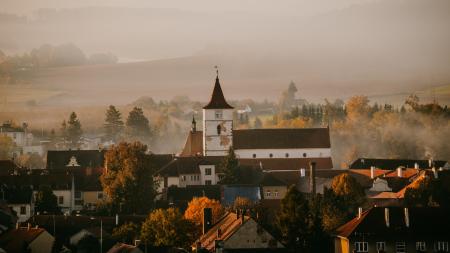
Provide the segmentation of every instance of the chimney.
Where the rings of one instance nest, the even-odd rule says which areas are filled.
[[[18,222],[16,222],[16,229],[19,229],[20,227],[20,223]]]
[[[417,162],[414,164],[414,168],[418,170],[420,169],[419,164]]]
[[[203,234],[204,234],[209,231],[209,230],[212,226],[212,209],[210,208],[204,208],[203,211]]]
[[[362,215],[362,211],[363,211],[362,207],[359,207],[358,210],[358,219],[360,219]]]
[[[236,219],[239,219],[240,217],[240,212],[238,208],[236,211]]]
[[[399,177],[403,177],[403,172],[402,167],[398,167],[397,170],[397,176]]]
[[[375,177],[375,166],[371,166],[370,171],[370,175],[371,179],[374,179]]]
[[[115,217],[115,223],[117,227],[119,223],[119,216],[117,213]]]
[[[316,188],[315,173],[315,169],[316,163],[314,162],[310,162],[310,191],[314,196],[316,193]]]
[[[428,160],[429,166],[429,168],[432,168],[433,166],[433,160],[431,158]]]
[[[434,166],[432,169],[433,174],[435,179],[438,179],[438,171]]]
[[[389,208],[385,208],[385,219],[386,227],[389,227],[390,226],[389,217]]]
[[[409,229],[410,225],[409,214],[409,210],[406,206],[406,208],[404,208],[405,222],[406,227],[408,227]]]
[[[28,232],[31,228],[31,223],[28,223],[27,226],[27,227]]]
[[[306,172],[304,168],[301,168],[300,171],[300,175],[302,178],[306,176]]]
[[[241,224],[243,224],[245,219],[245,212],[246,211],[242,210],[241,217]]]

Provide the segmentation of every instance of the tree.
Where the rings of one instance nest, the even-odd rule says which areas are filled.
[[[127,213],[146,213],[152,206],[154,198],[156,194],[154,180],[152,176],[155,168],[149,156],[146,155],[147,146],[139,142],[130,143],[122,142],[117,145],[112,146],[105,154],[106,172],[101,177],[101,182],[104,190],[108,196],[108,199],[112,207],[116,210]]]
[[[89,235],[85,235],[82,239],[81,238],[76,246],[76,251],[74,252],[93,253],[103,253],[99,251],[100,247],[100,243],[98,239],[92,235],[88,234]]]
[[[251,209],[255,207],[256,207],[255,203],[250,200],[250,199],[243,197],[237,196],[233,203],[233,209],[236,210],[246,210]]]
[[[347,115],[348,119],[352,122],[358,122],[368,117],[370,111],[369,100],[366,96],[353,96],[347,101],[346,105]]]
[[[106,134],[107,137],[115,141],[117,140],[123,128],[124,124],[121,118],[121,113],[112,105],[111,104],[106,112],[106,115],[105,122],[104,126]]]
[[[184,217],[189,220],[190,220],[200,228],[203,222],[203,208],[211,208],[213,216],[213,224],[220,219],[224,213],[224,209],[219,201],[207,198],[208,197],[194,197],[188,204],[188,206],[184,214]]]
[[[5,135],[0,135],[0,159],[4,160],[9,159],[10,159],[15,145],[12,139],[9,137]]]
[[[72,146],[77,146],[79,141],[82,134],[81,124],[77,117],[76,113],[74,112],[73,111],[70,115],[69,119],[67,122],[67,127],[66,131],[67,133],[67,137],[70,142]]]
[[[60,213],[60,209],[57,203],[57,198],[50,187],[46,185],[41,185],[38,192],[36,196],[35,211],[41,213],[46,212],[50,214],[58,214]]]
[[[232,146],[230,146],[228,153],[228,154],[222,161],[219,165],[219,170],[221,170],[224,174],[224,176],[220,182],[222,184],[233,184],[238,183],[239,179],[239,163],[236,157],[236,155]]]
[[[25,167],[29,169],[43,169],[45,166],[45,164],[42,157],[38,154],[37,153],[34,153],[30,154],[26,154],[19,156],[18,161],[18,162],[21,167]]]
[[[114,228],[113,231],[112,235],[115,240],[125,243],[130,244],[134,243],[134,241],[139,235],[139,226],[132,222],[127,222],[118,227]]]
[[[170,246],[188,248],[192,244],[196,237],[195,230],[192,229],[193,224],[188,220],[184,219],[181,213],[176,208],[169,208],[167,209],[157,209],[151,212],[142,225],[141,232],[141,239],[144,243],[156,246]]]
[[[132,111],[131,110],[126,121],[127,131],[128,134],[130,138],[134,138],[141,139],[142,141],[143,138],[150,137],[150,130],[149,121],[145,116],[142,109],[138,107],[134,107]]]
[[[308,224],[308,216],[311,216],[307,199],[303,195],[303,194],[297,191],[293,185],[288,190],[285,196],[281,201],[281,207],[277,217],[277,224],[284,242],[291,249],[299,251],[306,249],[309,238],[309,230],[310,224]]]
[[[409,206],[417,206],[424,207],[428,206],[428,205],[431,200],[432,196],[432,179],[429,177],[421,177],[409,186],[407,188],[404,195],[404,200],[406,205]]]

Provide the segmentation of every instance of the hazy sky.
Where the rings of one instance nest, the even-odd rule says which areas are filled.
[[[90,6],[104,6],[150,8],[174,8],[186,10],[201,11],[237,11],[260,12],[267,13],[273,15],[310,15],[346,7],[352,4],[356,4],[376,0],[285,0],[281,1],[275,0],[229,0],[225,1],[213,0],[30,0],[0,0],[1,6],[0,10],[10,12],[24,14],[29,14],[33,11],[40,8],[74,8]]]

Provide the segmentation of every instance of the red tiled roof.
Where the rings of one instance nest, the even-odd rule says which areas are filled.
[[[329,130],[328,128],[290,128],[286,129],[282,128],[277,128],[275,129],[242,129],[233,131],[233,145],[234,149],[285,149],[308,148],[331,148]]]
[[[410,178],[418,174],[419,172],[419,170],[412,168],[408,168],[406,169],[402,169],[402,178]],[[384,175],[387,177],[398,177],[398,174],[397,170],[396,170]]]
[[[198,131],[192,132],[194,131],[189,131],[184,147],[180,155],[182,157],[193,156],[202,155],[203,151],[203,131]]]
[[[23,249],[37,238],[40,234],[44,232],[45,230],[41,228],[20,228],[18,229],[12,229],[6,232],[0,236],[0,247],[9,252],[22,252]]]
[[[238,218],[236,213],[228,212],[206,233],[200,237],[198,241],[200,242],[202,247],[210,251],[214,250],[215,244],[215,240],[226,240],[238,230],[240,226],[250,219],[250,217],[244,215],[244,223],[241,217]],[[221,232],[218,238],[218,232],[219,228]]]

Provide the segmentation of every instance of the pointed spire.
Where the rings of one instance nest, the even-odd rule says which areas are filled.
[[[210,102],[205,106],[204,105],[203,109],[233,109],[233,107],[227,103],[223,94],[220,83],[218,75],[218,71],[217,66],[215,66],[216,70],[216,74],[217,74],[213,91]]]
[[[193,133],[196,132],[196,122],[194,114],[192,116],[192,125],[191,130]]]

